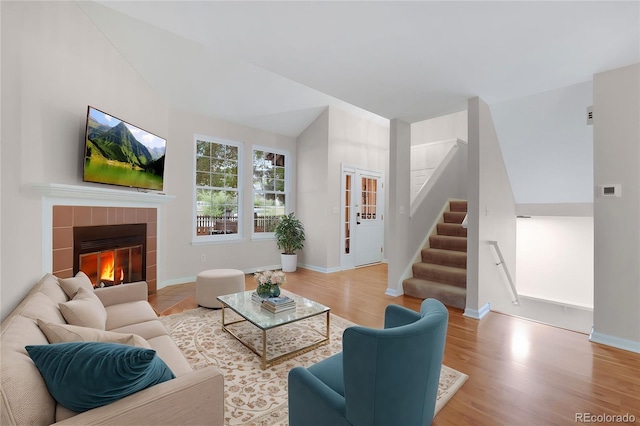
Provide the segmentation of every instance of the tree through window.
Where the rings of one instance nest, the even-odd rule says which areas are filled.
[[[238,220],[240,216],[239,187],[239,146],[233,143],[210,140],[201,137],[196,139],[196,229],[197,235],[215,235],[238,234]]]
[[[287,175],[287,167],[286,154],[270,151],[256,149],[253,152],[253,177],[254,233],[270,233],[274,231],[275,225],[279,217],[287,213],[286,204],[286,200],[288,192]]]

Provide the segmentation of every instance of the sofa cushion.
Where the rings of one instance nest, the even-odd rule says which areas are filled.
[[[153,338],[160,336],[163,336],[168,334],[167,330],[163,324],[157,319],[153,320],[147,321],[136,324],[133,324],[119,328],[108,330],[114,332],[128,334],[130,333],[138,335],[142,337],[148,341]]]
[[[0,410],[0,424],[5,425],[48,425],[54,423],[56,403],[49,392],[43,378],[25,350],[25,345],[47,345],[47,339],[37,325],[35,320],[19,315],[14,315],[2,322],[0,353],[0,395],[2,403]]]
[[[158,316],[148,302],[140,300],[138,301],[129,302],[112,305],[106,307],[107,316],[106,329],[111,330],[124,327],[129,325],[142,323],[148,321],[157,320]]]
[[[38,289],[38,291],[48,296],[54,302],[56,307],[57,307],[59,303],[65,302],[70,299],[61,287],[59,282],[59,278],[51,274],[45,274],[45,276],[33,287]]]
[[[43,377],[51,394],[64,407],[77,412],[81,412],[108,404],[129,395],[175,377],[169,368],[156,354],[155,350],[138,348],[115,343],[97,342],[70,342],[44,345],[29,345],[25,348]]]
[[[89,327],[104,330],[106,325],[107,315],[106,311],[101,302],[92,290],[87,290],[81,287],[73,299],[67,302],[61,303],[59,306],[61,313],[69,324],[85,327]]]
[[[65,319],[63,317],[57,304],[43,293],[38,292],[33,294],[19,310],[19,315],[29,318],[33,320],[41,319],[48,322],[59,323],[65,323]]]
[[[59,279],[60,286],[64,291],[67,295],[69,299],[74,298],[80,288],[84,288],[87,290],[93,291],[93,285],[88,276],[84,272],[80,271],[75,275],[77,276],[71,278]]]
[[[148,343],[157,353],[163,361],[167,364],[174,374],[178,377],[193,371],[193,369],[185,357],[181,350],[177,347],[175,343],[169,335],[165,335],[151,338]]]
[[[47,338],[50,343],[58,343],[84,341],[105,342],[117,343],[144,348],[151,349],[151,345],[142,337],[134,334],[127,334],[111,332],[87,327],[83,327],[66,324],[60,324],[48,323],[38,319],[38,325]]]

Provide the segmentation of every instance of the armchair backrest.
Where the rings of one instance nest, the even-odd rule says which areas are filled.
[[[357,326],[346,328],[343,337],[343,359],[346,411],[347,420],[354,425],[429,425],[433,418],[445,343],[448,320],[448,312],[442,303],[434,299],[428,299],[422,302],[420,313],[395,305],[388,306],[385,315],[385,329],[373,329]]]

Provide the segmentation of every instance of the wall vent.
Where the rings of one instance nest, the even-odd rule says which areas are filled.
[[[593,125],[593,106],[589,106],[588,108],[587,106],[587,125]]]

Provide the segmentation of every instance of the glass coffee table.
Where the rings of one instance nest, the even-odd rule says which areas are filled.
[[[217,300],[222,304],[222,329],[230,334],[261,358],[263,370],[277,363],[293,357],[299,354],[316,348],[329,342],[330,314],[330,308],[321,304],[283,290],[281,295],[285,295],[296,301],[296,308],[277,313],[272,313],[262,307],[260,303],[252,300],[252,294],[256,291],[248,291],[218,296]],[[289,348],[286,352],[269,359],[267,351],[268,339],[268,331],[310,318],[322,315],[326,314],[326,327],[323,333],[319,333],[319,340],[313,340],[313,343]],[[262,337],[258,344],[253,344],[229,325],[248,322],[262,331]],[[226,323],[225,315],[228,308],[242,318]],[[257,347],[261,345],[261,352]],[[311,329],[308,331],[317,332]]]

